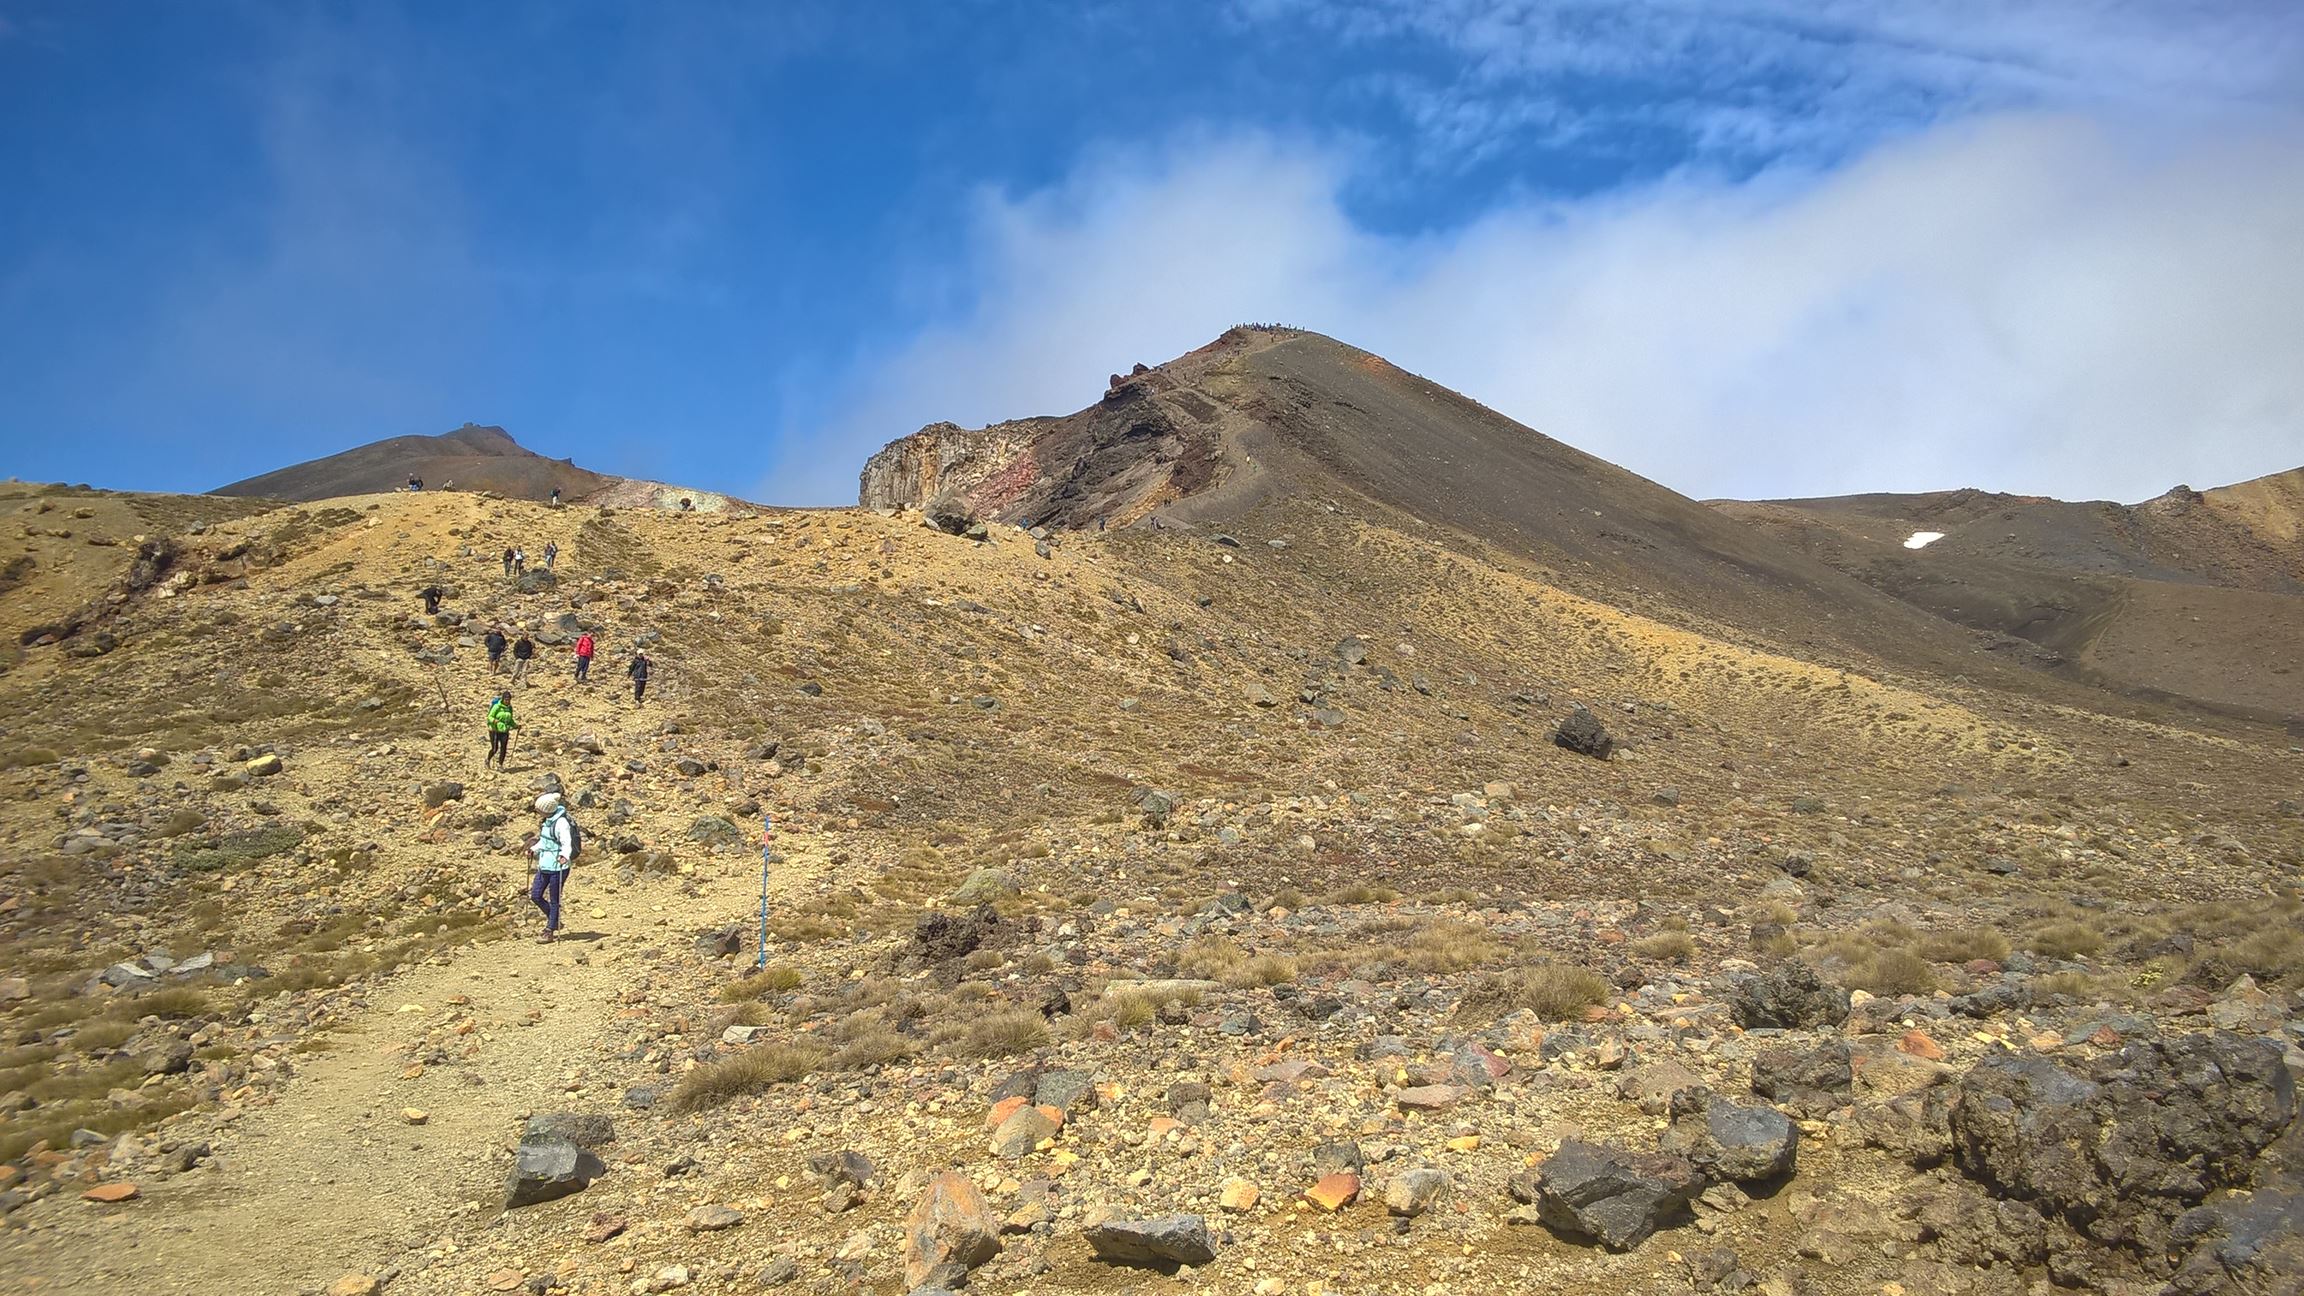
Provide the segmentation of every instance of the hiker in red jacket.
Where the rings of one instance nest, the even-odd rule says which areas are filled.
[[[588,673],[595,651],[595,643],[592,634],[588,631],[580,635],[575,646],[575,679],[579,682],[588,682]]]

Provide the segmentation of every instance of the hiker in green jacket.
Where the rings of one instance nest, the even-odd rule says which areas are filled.
[[[508,690],[507,691],[498,693],[489,706],[486,717],[490,752],[483,762],[484,769],[491,759],[501,771],[505,767],[511,733],[517,726]]]

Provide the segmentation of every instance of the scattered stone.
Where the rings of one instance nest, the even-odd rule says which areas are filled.
[[[1084,1236],[1099,1259],[1107,1262],[1164,1269],[1205,1264],[1215,1260],[1216,1249],[1204,1218],[1196,1215],[1178,1214],[1148,1219],[1118,1218],[1105,1220],[1084,1230]]]
[[[266,753],[246,762],[244,769],[247,774],[254,777],[268,777],[280,774],[283,769],[283,764],[278,754]]]
[[[934,1178],[905,1221],[902,1250],[907,1287],[920,1287],[941,1266],[956,1265],[965,1270],[981,1265],[1000,1252],[1000,1224],[973,1183],[962,1174],[948,1171]]]
[[[1400,1089],[1394,1095],[1395,1102],[1403,1111],[1443,1111],[1455,1106],[1469,1091],[1462,1086],[1446,1084],[1431,1084]]]
[[[1607,760],[1615,749],[1616,741],[1590,710],[1581,704],[1576,704],[1556,728],[1553,739],[1557,746],[1578,754],[1602,760]]]
[[[1041,1108],[1027,1103],[1021,1103],[996,1127],[991,1140],[991,1149],[995,1155],[1007,1160],[1017,1160],[1031,1154],[1043,1139],[1051,1138],[1060,1130],[1060,1123]]]
[[[1687,1203],[1703,1186],[1702,1177],[1690,1162],[1668,1155],[1638,1155],[1571,1139],[1542,1165],[1533,1188],[1539,1220],[1557,1232],[1592,1239],[1613,1250],[1627,1250],[1687,1213]]]
[[[697,1233],[725,1231],[739,1226],[746,1220],[744,1214],[735,1208],[718,1204],[708,1204],[693,1208],[686,1217],[685,1225],[690,1232]]]
[[[422,799],[426,809],[436,809],[449,802],[462,800],[465,790],[461,782],[443,781],[425,785],[422,790]]]
[[[1324,1175],[1305,1191],[1305,1198],[1320,1209],[1331,1212],[1340,1210],[1357,1199],[1362,1186],[1359,1174],[1349,1171],[1338,1171]]]
[[[1441,1194],[1454,1185],[1448,1172],[1434,1168],[1416,1168],[1393,1176],[1386,1184],[1383,1202],[1391,1215],[1407,1218],[1415,1218],[1425,1213]]]
[[[1852,1080],[1851,1052],[1847,1041],[1835,1039],[1812,1045],[1789,1043],[1761,1049],[1755,1056],[1751,1083],[1754,1094],[1775,1102],[1800,1118],[1820,1118],[1849,1103]]]
[[[82,1199],[93,1203],[112,1204],[121,1203],[136,1199],[140,1196],[140,1188],[136,1183],[122,1181],[103,1184],[82,1193]]]
[[[1734,989],[1729,1001],[1737,1024],[1747,1029],[1764,1028],[1801,1029],[1840,1025],[1846,1021],[1851,1008],[1851,995],[1846,989],[1823,981],[1807,963],[1789,960],[1765,974],[1746,980]]]
[[[377,1296],[383,1287],[377,1277],[364,1274],[347,1274],[338,1278],[325,1289],[325,1296]]]
[[[1715,1098],[1678,1103],[1682,1110],[1661,1141],[1662,1151],[1687,1158],[1713,1178],[1744,1184],[1781,1179],[1794,1171],[1799,1131],[1783,1113],[1769,1107],[1739,1105]]]
[[[506,1210],[553,1200],[580,1192],[606,1171],[598,1157],[565,1137],[531,1137],[523,1139],[517,1150],[515,1166],[508,1183],[505,1202]]]
[[[1225,1180],[1220,1188],[1218,1200],[1220,1208],[1231,1213],[1242,1213],[1252,1210],[1260,1199],[1260,1191],[1252,1181],[1238,1177],[1232,1177]]]

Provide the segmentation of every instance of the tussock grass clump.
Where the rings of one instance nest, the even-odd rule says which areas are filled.
[[[2010,942],[1997,931],[1981,927],[1970,927],[1930,933],[1920,938],[1914,947],[1917,953],[1934,962],[1960,964],[1980,959],[1998,961],[2005,959],[2010,951]]]
[[[1176,958],[1178,976],[1191,979],[1222,980],[1247,960],[1248,956],[1231,938],[1219,935],[1198,937],[1186,945]]]
[[[888,1025],[876,1023],[849,1034],[843,1046],[831,1056],[826,1064],[830,1069],[848,1071],[864,1070],[909,1058],[918,1050],[916,1042]]]
[[[171,1019],[195,1018],[207,1015],[213,1008],[207,992],[191,987],[170,987],[139,996],[127,1005],[124,1016],[152,1016]]]
[[[1928,960],[1906,950],[1884,949],[1875,952],[1851,970],[1848,984],[1876,995],[1887,996],[1931,993],[1936,987],[1936,979],[1933,967]]]
[[[1280,955],[1268,954],[1249,959],[1230,970],[1223,978],[1226,984],[1237,988],[1274,986],[1294,982],[1298,973],[1298,965],[1295,959]]]
[[[1392,887],[1362,883],[1354,883],[1337,888],[1320,897],[1318,903],[1330,906],[1390,903],[1400,898],[1400,893]]]
[[[992,1014],[971,1024],[953,1046],[955,1051],[969,1057],[982,1058],[1010,1057],[1045,1047],[1050,1039],[1046,1021],[1035,1011],[1018,1009]]]
[[[797,988],[802,982],[801,973],[795,968],[780,965],[770,967],[722,986],[718,996],[723,1002],[736,1003],[758,999],[767,994],[787,992]]]
[[[677,1112],[699,1111],[800,1079],[818,1068],[825,1056],[822,1050],[806,1044],[759,1045],[700,1066],[683,1076],[670,1098],[670,1106]]]
[[[1600,975],[1584,968],[1547,963],[1500,974],[1483,975],[1468,986],[1456,1010],[1463,1016],[1489,1019],[1522,1009],[1532,1010],[1545,1020],[1579,1019],[1585,1011],[1606,1001],[1612,986]]]
[[[1509,947],[1477,924],[1450,920],[1433,923],[1418,930],[1405,944],[1386,956],[1386,962],[1427,974],[1450,973],[1499,962],[1509,956]]]
[[[1633,942],[1631,948],[1634,953],[1643,958],[1676,963],[1686,963],[1696,953],[1696,945],[1692,936],[1684,931],[1665,931]]]
[[[2027,947],[2034,952],[2053,958],[2071,959],[2096,953],[2103,945],[2103,936],[2095,928],[2076,921],[2062,921],[2049,923],[2034,929],[2027,938]]]
[[[2222,952],[2227,961],[2262,981],[2292,983],[2304,972],[2304,933],[2287,926],[2268,926],[2226,947]]]

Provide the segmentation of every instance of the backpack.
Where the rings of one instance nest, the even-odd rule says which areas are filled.
[[[576,820],[563,809],[561,815],[567,826],[569,847],[564,862],[572,862],[582,855],[582,832]]]

